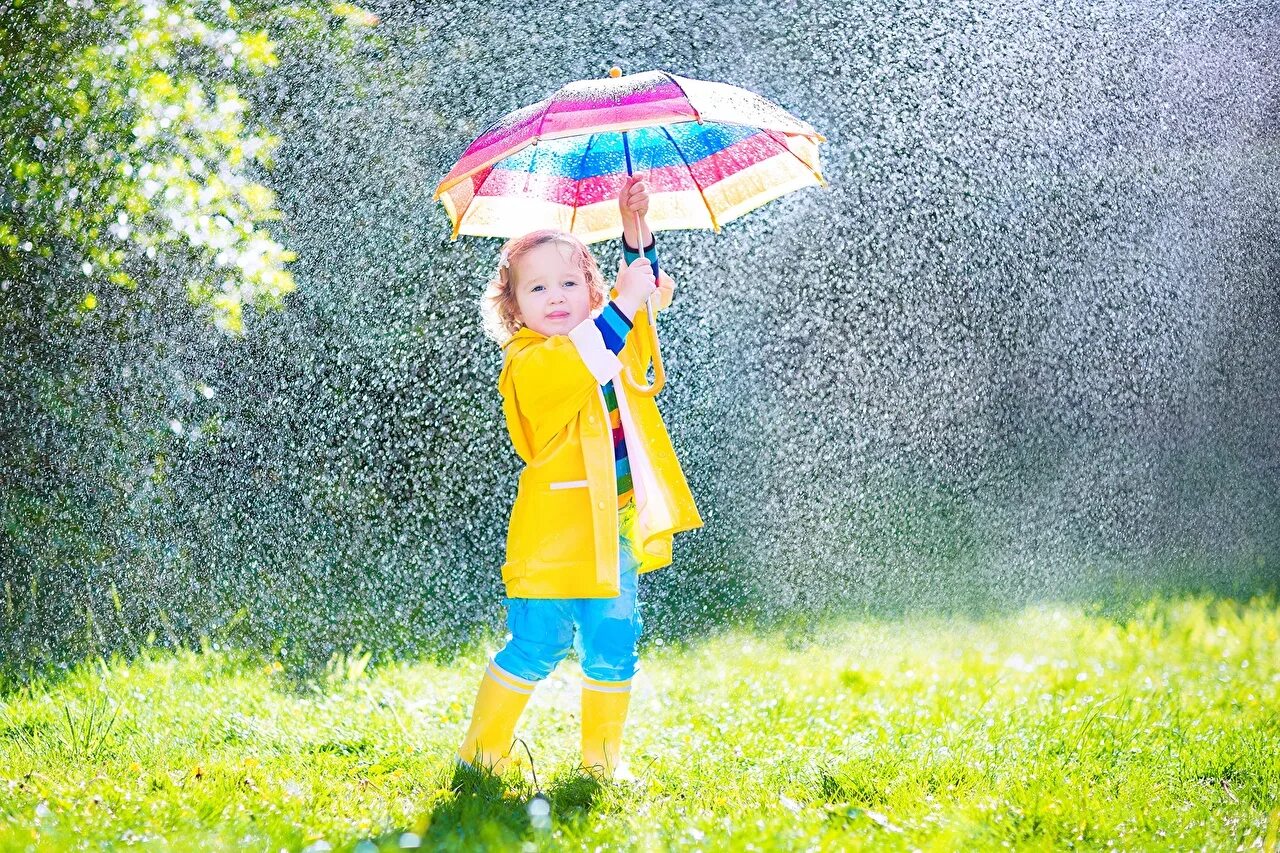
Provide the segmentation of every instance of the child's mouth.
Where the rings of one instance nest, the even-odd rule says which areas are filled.
[[[557,312],[547,315],[549,319],[561,319],[569,316],[569,312]]]

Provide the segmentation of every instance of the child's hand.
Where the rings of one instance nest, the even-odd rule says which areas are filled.
[[[616,288],[620,305],[630,319],[642,304],[643,305],[649,296],[657,290],[650,261],[643,257],[639,257],[628,266],[620,259]]]
[[[619,208],[624,222],[630,222],[638,215],[642,218],[647,215],[649,208],[649,196],[647,183],[639,176],[633,174],[628,177],[618,197]]]

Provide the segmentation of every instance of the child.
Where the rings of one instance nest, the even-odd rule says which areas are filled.
[[[485,667],[468,732],[458,752],[459,763],[501,774],[510,755],[515,725],[535,686],[574,648],[582,666],[582,767],[603,778],[633,778],[621,763],[621,737],[637,665],[636,645],[644,624],[637,608],[637,575],[670,565],[673,534],[703,525],[654,400],[634,393],[622,376],[624,371],[643,385],[651,356],[645,298],[660,291],[659,310],[670,305],[675,283],[662,272],[656,288],[650,261],[657,255],[644,220],[649,205],[646,185],[632,175],[619,194],[625,249],[615,288],[608,292],[593,255],[580,240],[558,229],[538,230],[507,242],[502,251],[497,275],[481,302],[490,335],[503,346],[504,360],[499,382],[507,428],[517,454],[524,462],[508,529],[503,577],[510,639]],[[646,245],[644,259],[633,246]]]

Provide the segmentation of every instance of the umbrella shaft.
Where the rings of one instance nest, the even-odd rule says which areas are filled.
[[[633,166],[629,146],[629,131],[623,130],[622,137],[628,177],[633,175]],[[643,229],[640,214],[636,213],[637,247],[643,257],[645,248],[643,244],[642,233]],[[654,234],[655,258],[651,263],[655,284],[659,279],[659,264],[657,259],[656,242],[656,234]],[[646,305],[652,317],[652,298],[646,300]]]

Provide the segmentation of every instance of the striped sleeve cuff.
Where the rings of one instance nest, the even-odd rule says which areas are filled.
[[[600,329],[606,346],[615,354],[620,353],[625,344],[625,339],[627,334],[633,326],[633,322],[624,314],[614,301],[610,300],[603,311],[594,319]]]
[[[629,265],[640,257],[640,252],[629,245],[624,235],[622,240],[624,259],[625,263]],[[657,261],[656,246],[656,236],[653,236],[650,242],[645,248],[644,256],[651,262]]]
[[[615,353],[607,346],[604,332],[598,322],[599,318],[587,318],[568,332],[568,336],[588,369],[599,384],[604,384],[621,373],[623,366]]]

